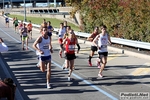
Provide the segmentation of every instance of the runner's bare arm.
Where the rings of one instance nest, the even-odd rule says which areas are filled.
[[[94,38],[93,43],[97,48],[98,46],[99,45],[95,42],[98,41],[99,35],[98,35]]]
[[[33,46],[34,49],[40,52],[42,51],[37,47],[37,44],[41,42],[42,38],[40,37],[38,37],[35,41],[32,46]]]
[[[92,36],[94,35],[92,33],[91,36],[87,38],[88,41],[92,41],[93,40]]]
[[[53,47],[52,49],[51,37],[50,38],[50,45],[49,43],[51,53],[53,53],[53,49],[52,51]]]

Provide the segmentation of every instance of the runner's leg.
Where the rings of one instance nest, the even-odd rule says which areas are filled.
[[[68,77],[68,81],[70,81],[70,79],[73,69],[74,63],[74,59],[69,61],[70,66],[69,69],[70,67]]]
[[[46,76],[47,82],[47,88],[51,88],[50,84],[51,72],[51,61],[48,61],[47,64],[47,72]]]

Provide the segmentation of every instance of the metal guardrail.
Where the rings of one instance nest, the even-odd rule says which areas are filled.
[[[119,38],[111,37],[112,44],[113,43],[124,45],[133,47],[138,49],[138,51],[141,49],[145,49],[150,50],[150,43],[146,42],[136,41],[125,39]]]
[[[138,49],[138,52],[141,48],[144,49],[150,50],[150,43],[146,42],[136,41],[125,39],[112,37],[111,38],[112,43],[121,44],[121,45],[130,46]],[[80,37],[88,38],[91,34],[87,33],[79,32],[75,31],[75,34]],[[54,31],[58,32],[59,29],[58,28],[54,28]],[[38,28],[41,26],[37,25],[33,25],[33,26]],[[85,39],[84,44],[86,41]]]
[[[113,43],[120,44],[121,45],[130,46],[138,49],[138,51],[141,49],[145,49],[150,50],[150,43],[146,42],[136,41],[125,39],[113,37],[111,37],[112,44]],[[80,32],[74,31],[77,36],[87,38],[92,34]],[[31,24],[34,26],[32,27],[40,28],[40,25],[35,24]],[[59,28],[54,28],[54,31],[57,32],[59,31]],[[24,22],[27,24],[28,24],[28,22]],[[11,19],[12,21],[12,18],[8,18]],[[85,39],[84,44],[86,41]]]

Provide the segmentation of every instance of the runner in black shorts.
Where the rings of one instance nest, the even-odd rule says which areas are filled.
[[[6,27],[9,27],[9,18],[7,16],[5,19]]]
[[[91,41],[92,45],[91,46],[91,54],[90,52],[88,63],[89,61],[89,66],[92,66],[91,60],[95,52],[96,50],[97,52],[97,47],[93,45],[92,41],[93,41],[95,37],[99,34],[99,28],[97,27],[95,27],[94,31],[91,35],[87,40]]]
[[[108,51],[107,47],[108,43],[111,44],[111,40],[109,35],[106,30],[108,28],[104,25],[102,26],[101,27],[101,32],[98,36],[97,35],[93,41],[93,44],[98,48],[99,60],[100,58],[99,63],[100,63],[102,64],[98,66],[101,66],[99,71],[98,76],[102,78],[103,77],[102,73],[106,65],[107,61]]]

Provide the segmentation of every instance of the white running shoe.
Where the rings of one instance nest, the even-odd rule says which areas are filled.
[[[101,65],[99,65],[98,68],[101,68]]]
[[[99,73],[98,75],[101,79],[103,76],[103,75]]]
[[[70,79],[72,78],[68,77],[68,81],[72,80]]]
[[[51,89],[51,87],[50,83],[47,83],[47,88],[50,89]]]
[[[39,68],[40,67],[39,62],[35,65]]]

